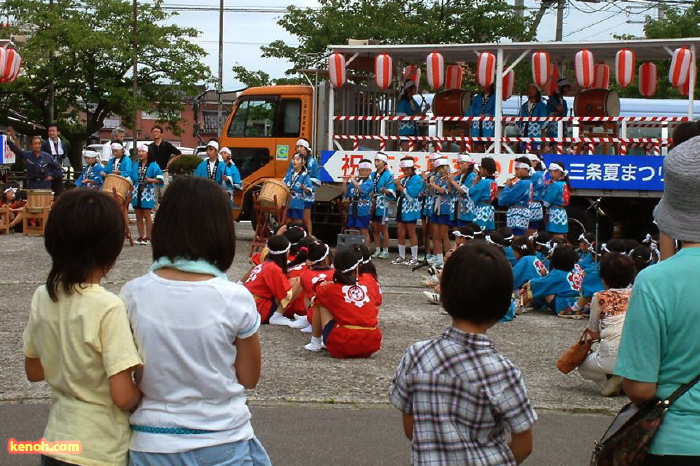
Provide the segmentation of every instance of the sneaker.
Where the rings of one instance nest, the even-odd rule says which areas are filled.
[[[439,313],[445,315],[449,315],[449,314],[444,308],[440,307],[439,309]]]
[[[292,320],[291,319],[289,324],[287,325],[291,328],[298,329],[303,329],[309,326],[307,319],[305,317],[302,319]]]
[[[143,243],[143,238],[141,237],[137,238],[139,239],[134,240],[134,244],[139,245],[143,244],[142,241]]]
[[[428,300],[431,304],[436,304],[436,305],[440,304],[440,295],[437,293],[428,291],[424,291],[423,293],[424,295]]]
[[[576,320],[584,319],[583,311],[581,310],[575,310],[571,307],[567,307],[565,310],[561,311],[558,315],[558,317],[569,319],[578,319]]]
[[[144,239],[141,244],[144,245],[149,245],[151,244],[151,240],[149,239]]]
[[[269,325],[291,326],[291,325],[293,321],[290,319],[278,313],[273,313],[269,320]]]
[[[622,377],[616,375],[612,375],[607,381],[601,389],[600,394],[606,397],[618,396],[623,394],[622,381],[623,381]]]
[[[393,260],[392,260],[391,264],[396,265],[402,265],[407,263],[406,259],[399,256]]]
[[[382,259],[388,259],[389,257],[389,252],[387,251],[381,251],[377,257],[377,258]]]
[[[378,248],[376,248],[374,253],[373,253],[371,257],[374,258],[379,258],[380,254],[381,254],[381,250]]]
[[[444,264],[444,261],[438,261],[437,258],[436,259],[433,263],[433,265],[437,271],[439,271],[443,268]]]
[[[427,262],[431,264],[431,265],[436,261],[437,257],[437,256],[432,254],[428,254],[426,257]]]
[[[307,327],[299,329],[303,333],[312,333],[312,325],[309,324]]]
[[[404,263],[408,266],[410,267],[414,267],[418,265],[419,263],[418,259],[412,258]]]
[[[429,267],[427,271],[432,276],[436,276],[438,272],[438,270],[432,265],[430,266]]]
[[[303,347],[308,351],[315,352],[320,352],[322,349],[322,344],[311,342],[307,344]]]

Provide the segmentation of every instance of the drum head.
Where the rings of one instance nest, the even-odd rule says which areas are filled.
[[[606,101],[606,110],[607,116],[614,117],[618,117],[620,114],[620,99],[619,94],[615,91],[611,90],[607,92]]]

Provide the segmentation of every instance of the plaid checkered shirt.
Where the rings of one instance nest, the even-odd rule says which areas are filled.
[[[409,347],[399,365],[390,392],[391,401],[401,412],[412,415],[414,422],[412,449],[412,465],[468,465],[472,466],[515,465],[515,460],[507,442],[507,432],[520,433],[532,428],[537,417],[530,403],[520,371],[506,358],[497,352],[492,341],[484,335],[473,334],[449,327],[436,339],[416,343]]]

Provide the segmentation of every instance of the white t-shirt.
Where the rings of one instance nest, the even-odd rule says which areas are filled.
[[[243,286],[218,278],[198,282],[167,280],[151,272],[129,282],[121,289],[121,295],[127,305],[128,313],[138,350],[144,364],[136,379],[144,395],[141,403],[130,419],[134,430],[129,447],[135,451],[159,453],[176,453],[209,446],[250,439],[253,434],[244,388],[237,380],[234,365],[237,350],[233,343],[236,338],[249,338],[259,329],[260,319],[253,297]]]

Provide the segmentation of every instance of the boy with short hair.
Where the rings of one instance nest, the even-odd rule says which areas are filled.
[[[506,358],[496,351],[493,343],[485,334],[509,309],[513,283],[511,266],[499,248],[482,242],[471,242],[456,249],[445,265],[441,281],[441,297],[443,307],[453,319],[452,325],[439,338],[416,343],[409,347],[398,367],[390,392],[391,402],[403,412],[404,435],[412,441],[412,465],[454,465],[458,464],[481,465],[519,465],[532,451],[532,427],[537,418],[528,398],[520,371]],[[511,442],[507,441],[507,432],[511,434]]]

